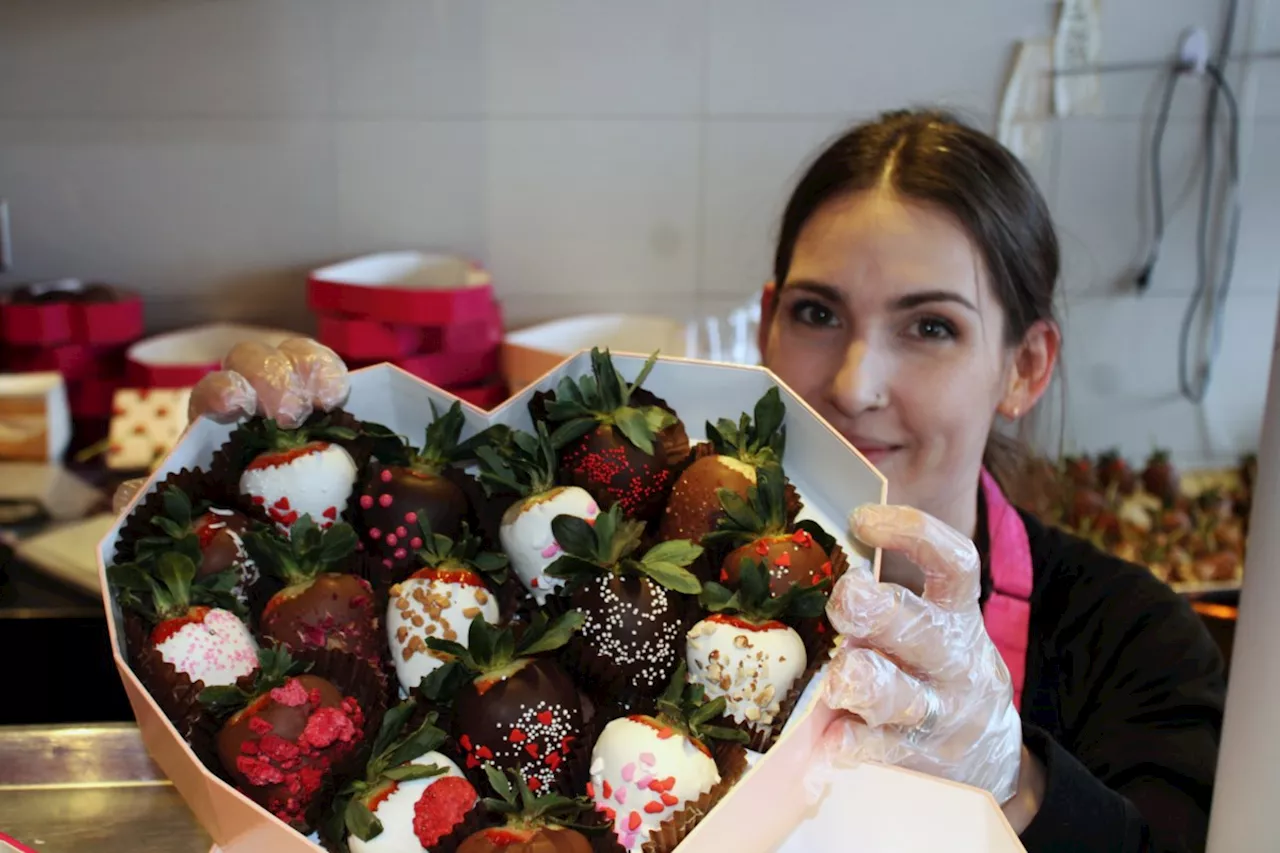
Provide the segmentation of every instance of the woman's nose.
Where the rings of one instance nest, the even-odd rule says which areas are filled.
[[[847,349],[842,363],[834,379],[830,392],[833,404],[844,414],[851,417],[866,411],[885,407],[888,401],[886,370],[887,366],[868,341],[855,341]]]

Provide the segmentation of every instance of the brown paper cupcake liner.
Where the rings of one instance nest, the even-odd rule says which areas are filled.
[[[165,477],[158,485],[129,515],[120,529],[115,548],[114,564],[132,562],[136,557],[136,546],[139,540],[164,535],[152,522],[153,518],[165,515],[164,502],[164,492],[173,486],[184,492],[194,504],[204,501],[227,509],[238,508],[239,496],[226,490],[224,482],[207,471],[184,468]]]
[[[748,768],[746,750],[739,744],[721,742],[714,748],[714,754],[721,776],[721,781],[695,800],[686,802],[683,807],[650,833],[649,840],[642,845],[644,853],[672,853],[705,816],[716,806],[739,780]]]

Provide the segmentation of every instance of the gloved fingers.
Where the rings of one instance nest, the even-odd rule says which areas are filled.
[[[925,576],[924,598],[950,610],[977,607],[980,582],[980,560],[976,547],[967,537],[934,517],[912,507],[872,504],[866,504],[855,509],[850,515],[850,529],[854,536],[867,545],[901,553],[921,568]]]
[[[932,686],[905,672],[888,659],[874,650],[845,643],[834,653],[822,686],[824,701],[831,707],[855,714],[873,728],[891,726],[903,729],[914,729],[937,717],[940,711],[940,701]]]
[[[112,510],[115,515],[121,514],[141,488],[146,484],[146,478],[139,478],[125,481],[119,485],[113,495],[112,502]]]
[[[220,423],[230,423],[255,414],[257,410],[257,393],[247,379],[238,373],[222,370],[205,375],[195,386],[190,397],[188,409],[188,419],[192,422],[203,416]]]
[[[313,411],[312,402],[289,357],[277,348],[255,341],[238,343],[227,355],[224,361],[224,369],[234,371],[247,379],[257,393],[258,414],[265,418],[274,419],[281,428],[290,429],[299,426]]]
[[[850,570],[837,582],[828,601],[826,612],[837,632],[857,641],[855,645],[872,648],[900,662],[913,673],[937,680],[948,680],[970,668],[973,653],[980,645],[981,617],[946,610],[895,584],[878,582],[862,574]]]
[[[350,393],[350,380],[347,366],[336,352],[312,339],[299,337],[283,341],[277,348],[288,357],[314,406],[326,412],[331,411],[344,403]]]

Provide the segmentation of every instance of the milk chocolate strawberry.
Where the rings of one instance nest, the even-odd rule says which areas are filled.
[[[1168,451],[1156,449],[1149,457],[1141,474],[1141,478],[1144,489],[1170,506],[1177,502],[1181,492],[1179,475],[1170,460]]]
[[[330,649],[345,652],[364,659],[376,660],[380,657],[383,641],[372,589],[367,581],[347,572],[358,539],[350,525],[339,523],[323,530],[304,514],[295,522],[290,537],[265,529],[252,531],[245,538],[246,547],[261,569],[280,578],[287,585],[267,602],[259,619],[261,634],[294,651],[309,649]]]
[[[469,504],[461,488],[444,474],[451,466],[469,456],[459,439],[466,424],[460,403],[455,402],[442,416],[431,403],[433,419],[426,429],[425,443],[420,450],[407,447],[402,441],[383,442],[375,452],[377,458],[358,490],[358,528],[368,548],[383,559],[388,568],[406,571],[412,562],[417,521],[421,518],[427,521],[433,530],[446,536],[454,536],[469,511]]]
[[[660,543],[641,556],[636,554],[644,524],[623,518],[618,505],[596,517],[594,525],[573,516],[559,516],[552,522],[555,535],[566,554],[548,569],[549,575],[569,581],[570,605],[585,615],[578,654],[590,670],[615,673],[639,695],[654,696],[663,689],[680,658],[687,597],[699,594],[702,584],[685,568],[702,554],[702,548],[683,539]]]
[[[244,548],[243,537],[250,527],[250,520],[238,511],[213,506],[203,500],[194,506],[188,495],[175,485],[162,486],[163,514],[153,517],[150,522],[161,531],[161,536],[143,538],[136,544],[139,556],[153,555],[177,549],[191,557],[197,564],[197,578],[231,571],[236,579],[232,592],[241,603],[247,605],[247,590],[259,579],[258,569]]]
[[[599,507],[595,499],[579,486],[556,486],[556,455],[545,425],[538,421],[535,435],[518,430],[507,433],[504,443],[479,446],[477,450],[480,467],[479,479],[488,492],[512,493],[522,496],[507,508],[500,524],[499,539],[514,572],[539,605],[544,603],[547,595],[564,583],[548,576],[544,572],[563,553],[552,532],[552,521],[556,516],[567,514],[590,520],[598,515]]]
[[[788,525],[782,469],[775,465],[766,465],[757,469],[757,483],[749,489],[746,500],[727,488],[717,492],[726,515],[719,520],[716,530],[704,537],[706,546],[732,548],[720,566],[720,581],[732,587],[738,586],[738,574],[744,558],[765,563],[771,578],[771,589],[775,595],[782,595],[795,584],[813,585],[832,575],[831,553],[835,541],[811,520]]]
[[[738,423],[723,418],[716,424],[706,423],[707,440],[717,454],[698,458],[680,475],[672,489],[659,529],[660,539],[686,539],[700,544],[705,535],[715,530],[724,510],[717,495],[720,488],[727,488],[745,499],[751,486],[756,483],[756,468],[764,464],[781,464],[785,443],[785,408],[778,389],[774,386],[756,404],[753,418],[743,413]]]
[[[174,551],[151,556],[141,562],[115,565],[107,569],[108,580],[121,606],[142,614],[152,628],[147,643],[168,663],[191,680],[209,686],[227,685],[253,672],[257,665],[257,645],[240,616],[240,605],[231,592],[237,577],[230,571],[199,577],[198,565],[186,554]]]
[[[248,463],[240,479],[239,490],[264,510],[282,531],[288,532],[301,516],[308,515],[324,528],[334,524],[346,509],[357,475],[355,462],[345,448],[333,442],[355,440],[355,430],[331,424],[326,417],[295,429],[281,429],[273,419],[255,419],[242,426],[248,445],[256,455]]]
[[[479,616],[471,622],[467,645],[428,636],[426,643],[432,650],[454,656],[455,663],[473,676],[454,696],[453,735],[465,752],[465,765],[473,769],[489,761],[501,769],[521,771],[534,791],[560,788],[567,767],[566,758],[575,741],[581,736],[584,719],[579,693],[567,674],[551,657],[539,656],[562,647],[572,633],[582,625],[582,614],[571,611],[550,622],[540,611],[518,639],[511,628],[495,628]]]
[[[407,580],[391,587],[386,622],[389,646],[402,693],[406,695],[449,658],[427,648],[425,639],[433,636],[449,641],[466,642],[471,622],[478,616],[493,624],[499,621],[499,608],[489,583],[500,584],[505,579],[508,560],[504,554],[483,551],[481,540],[473,535],[464,521],[456,540],[433,531],[424,517],[417,528],[415,560],[420,566]]]
[[[702,685],[686,685],[687,670],[682,661],[659,703],[657,716],[634,715],[613,720],[602,731],[592,751],[588,792],[600,810],[612,821],[620,844],[629,851],[639,851],[655,828],[720,783],[721,776],[708,744],[713,739],[745,742],[745,733],[709,724],[724,713],[725,698],[706,701]]]
[[[316,818],[317,796],[332,779],[336,767],[344,763],[363,741],[364,712],[356,698],[344,695],[333,683],[317,676],[302,674],[306,667],[292,660],[285,650],[264,648],[260,653],[260,670],[250,690],[230,686],[206,688],[199,698],[218,717],[230,713],[217,735],[217,751],[221,764],[238,789],[291,826],[306,834]]]
[[[447,735],[434,725],[436,716],[429,714],[416,728],[409,725],[417,704],[411,699],[388,711],[372,746],[372,756],[362,777],[351,781],[338,793],[323,833],[333,841],[344,839],[350,853],[400,853],[430,848],[469,812],[479,797],[453,761],[439,751]],[[429,820],[418,820],[418,811],[430,810]]]
[[[807,654],[803,640],[791,624],[821,616],[826,606],[829,582],[824,580],[815,586],[794,585],[781,596],[770,596],[770,576],[762,564],[748,559],[739,571],[740,586],[735,592],[713,582],[705,585],[700,601],[711,614],[688,631],[686,656],[690,681],[704,686],[708,698],[726,698],[725,715],[756,730],[767,730],[775,721],[786,698],[807,666]]]
[[[483,799],[483,806],[491,814],[505,820],[502,825],[481,830],[465,838],[457,849],[458,853],[591,853],[593,848],[586,834],[600,832],[601,826],[582,824],[583,818],[595,809],[589,797],[570,798],[554,793],[534,795],[519,772],[509,774],[487,765],[485,769],[490,786],[498,796]]]
[[[560,469],[562,480],[582,485],[605,510],[618,503],[627,517],[649,522],[662,512],[673,481],[673,466],[682,459],[668,459],[663,439],[683,432],[683,426],[674,413],[657,405],[634,405],[633,396],[656,363],[656,355],[648,360],[634,382],[628,383],[615,368],[609,353],[593,349],[591,356],[592,372],[576,381],[569,377],[562,379],[546,408],[548,420],[558,425],[552,437],[552,444],[560,450]]]

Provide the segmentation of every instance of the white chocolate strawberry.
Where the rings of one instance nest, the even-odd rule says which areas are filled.
[[[322,441],[314,441],[294,449],[264,453],[251,462],[241,476],[239,489],[265,510],[281,531],[288,532],[301,515],[308,515],[322,528],[332,526],[345,511],[354,487],[357,471],[350,454],[341,446]]]
[[[235,615],[225,610],[195,606],[184,616],[166,621],[157,626],[152,633],[152,642],[164,660],[195,682],[203,682],[205,686],[222,686],[234,684],[239,678],[257,669],[257,645],[247,626]]]
[[[433,765],[445,769],[442,775],[399,782],[389,782],[373,796],[368,805],[382,825],[382,833],[366,841],[352,834],[348,839],[350,853],[402,853],[425,850],[415,831],[416,811],[419,801],[431,786],[445,778],[462,778],[463,774],[454,762],[441,753],[433,751],[412,760],[413,765]]]
[[[427,568],[418,571],[407,580],[391,588],[386,623],[390,648],[402,695],[407,695],[449,657],[428,649],[424,641],[429,636],[466,645],[470,623],[478,614],[491,624],[499,624],[499,610],[496,600],[479,574],[465,570]]]
[[[731,615],[715,614],[697,623],[688,633],[686,652],[690,680],[703,686],[709,698],[726,698],[726,714],[739,724],[748,723],[754,728],[766,728],[773,723],[780,710],[780,705],[805,669],[808,661],[804,644],[797,631],[779,621],[770,621],[759,624]]]

